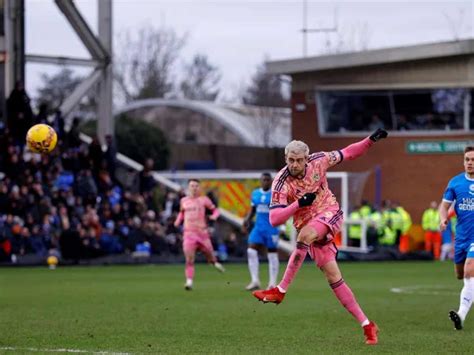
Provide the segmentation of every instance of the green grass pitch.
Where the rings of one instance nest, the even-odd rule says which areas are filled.
[[[194,290],[189,293],[183,289],[184,278],[182,265],[107,266],[103,267],[61,267],[50,271],[46,267],[28,268],[0,268],[0,353],[31,353],[33,348],[40,353],[49,349],[62,349],[130,353],[199,354],[303,354],[402,353],[406,354],[435,353],[472,353],[474,321],[468,318],[464,331],[455,331],[447,317],[448,309],[457,307],[462,282],[455,280],[452,263],[419,262],[340,263],[344,278],[353,290],[366,314],[380,326],[379,345],[372,347],[364,345],[362,329],[337,301],[322,274],[312,263],[306,263],[297,276],[284,302],[280,305],[260,303],[243,289],[248,281],[247,267],[243,264],[227,265],[227,272],[221,275],[208,265],[197,264]],[[267,265],[261,265],[261,272],[266,282]],[[399,289],[400,293],[392,292],[392,288]]]

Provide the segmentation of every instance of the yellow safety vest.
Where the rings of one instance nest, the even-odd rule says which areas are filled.
[[[361,226],[358,224],[350,224],[349,227],[349,238],[354,239],[361,239]],[[359,212],[358,211],[354,211],[350,213],[349,218],[352,219],[361,219],[361,216]]]
[[[391,246],[395,245],[396,241],[396,233],[395,229],[393,229],[387,226],[385,226],[383,230],[383,235],[380,239],[380,244],[382,245]]]
[[[435,209],[430,208],[426,210],[425,211],[422,216],[422,228],[426,231],[439,231],[440,218],[439,217],[438,211]]]
[[[381,233],[383,229],[383,220],[382,215],[379,211],[375,211],[370,214],[369,219],[371,226],[375,228],[379,234],[380,233]]]
[[[403,207],[399,206],[398,208],[397,206],[397,210],[402,217],[402,234],[405,234],[410,228],[412,224],[412,220],[410,215]]]
[[[369,217],[372,211],[370,206],[364,205],[366,206],[362,206],[359,210],[360,216],[365,219]]]
[[[390,218],[392,222],[392,227],[394,230],[398,230],[402,231],[403,227],[403,217],[399,212],[398,210],[394,209],[392,210],[390,210]]]

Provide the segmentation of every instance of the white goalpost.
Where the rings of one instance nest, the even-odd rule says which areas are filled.
[[[341,245],[337,247],[341,250],[348,251],[365,253],[369,252],[369,249],[367,241],[367,231],[368,225],[366,220],[360,219],[350,219],[349,215],[353,208],[359,205],[362,199],[363,190],[367,179],[370,173],[368,172],[357,173],[343,172],[328,172],[327,175],[329,187],[339,201],[342,212],[343,210],[344,220],[341,233]],[[359,246],[350,246],[348,234],[349,225],[360,225],[361,229],[361,238]]]

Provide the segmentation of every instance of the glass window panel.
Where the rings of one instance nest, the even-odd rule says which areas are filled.
[[[326,91],[318,92],[320,111],[326,132],[369,131],[381,127],[391,130],[457,130],[464,129],[464,101],[468,91],[463,88],[437,89],[378,91]],[[473,128],[473,104],[471,99],[470,121]]]
[[[322,117],[327,132],[362,131],[371,130],[374,126],[392,129],[392,124],[390,112],[389,98],[386,93],[370,92],[351,92],[336,91],[332,92],[319,92],[319,102],[321,106]]]

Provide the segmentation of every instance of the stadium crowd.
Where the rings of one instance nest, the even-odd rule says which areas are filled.
[[[0,261],[16,262],[19,256],[33,254],[43,257],[54,254],[73,261],[105,255],[126,253],[139,255],[164,254],[181,256],[181,232],[172,225],[179,209],[179,200],[182,195],[164,189],[157,185],[152,175],[154,162],[149,158],[144,164],[144,168],[139,174],[128,172],[122,181],[134,180],[133,184],[122,184],[117,177],[116,146],[112,137],[107,136],[105,149],[95,138],[90,145],[81,142],[79,135],[79,119],[74,119],[70,129],[66,132],[60,111],[47,121],[47,105],[41,105],[37,115],[32,112],[29,98],[21,85],[17,85],[7,101],[7,124],[0,123]],[[54,127],[58,135],[58,147],[51,155],[34,154],[25,149],[25,135],[29,127],[37,123],[47,123]],[[229,248],[235,250],[235,238],[230,235]]]
[[[60,147],[51,155],[32,154],[25,149],[21,140],[16,140],[5,126],[0,131],[0,170],[3,174],[0,184],[0,258],[14,261],[17,256],[32,253],[44,257],[53,250],[61,251],[63,258],[76,260],[104,255],[138,251],[156,253],[180,253],[180,235],[172,223],[175,214],[179,208],[178,196],[170,192],[165,195],[157,186],[150,173],[154,163],[149,159],[139,177],[139,190],[134,192],[123,187],[115,175],[115,150],[113,141],[109,136],[107,148],[103,151],[98,140],[94,139],[91,145],[84,144],[78,139],[77,130],[71,129],[67,135],[60,136]]]

